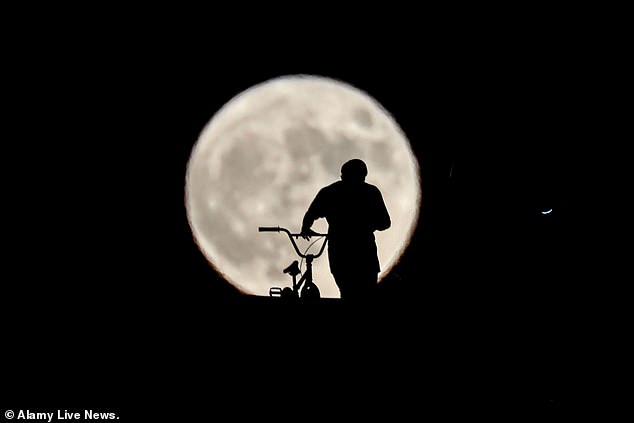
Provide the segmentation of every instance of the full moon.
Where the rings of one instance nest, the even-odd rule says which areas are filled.
[[[342,163],[354,158],[362,159],[369,167],[366,182],[380,188],[393,225],[387,230],[375,233],[381,267],[379,283],[395,265],[408,245],[418,220],[421,196],[419,168],[408,139],[391,114],[367,93],[346,83],[329,78],[306,75],[291,75],[268,80],[247,89],[232,99],[213,115],[201,132],[193,148],[187,167],[185,186],[185,207],[194,240],[209,263],[230,283],[246,294],[268,296],[270,288],[292,286],[292,279],[281,271],[295,260],[300,261],[285,233],[258,232],[258,226],[280,226],[299,233],[304,214],[320,189],[339,180]],[[327,251],[313,262],[313,277],[323,297],[339,298],[339,291],[330,272]],[[322,241],[312,244],[301,239],[297,241],[301,250],[316,254]],[[319,219],[312,228],[325,234],[329,228],[325,219]]]

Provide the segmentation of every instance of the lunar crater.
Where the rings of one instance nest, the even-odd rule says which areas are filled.
[[[360,108],[355,110],[354,115],[353,115],[356,122],[361,126],[365,128],[369,128],[372,126],[373,122],[372,116],[368,110]]]

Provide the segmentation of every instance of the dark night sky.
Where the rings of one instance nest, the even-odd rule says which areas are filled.
[[[79,40],[76,33],[26,41],[27,48],[15,48],[10,93],[15,95],[15,157],[26,157],[34,165],[7,174],[15,219],[8,262],[17,269],[5,284],[7,298],[15,298],[5,310],[16,347],[12,359],[28,361],[31,374],[80,377],[87,372],[108,381],[90,386],[128,398],[138,390],[165,399],[173,388],[201,379],[264,402],[271,383],[299,386],[316,395],[313,382],[333,386],[332,396],[351,388],[368,395],[389,385],[391,393],[378,400],[409,407],[426,396],[453,406],[482,395],[514,392],[511,404],[554,406],[539,399],[565,395],[580,347],[580,333],[588,334],[588,304],[597,298],[588,276],[596,271],[580,206],[587,200],[589,186],[579,161],[581,147],[595,138],[599,125],[591,107],[596,94],[587,77],[591,71],[581,47],[567,38],[473,37],[442,32],[418,40],[410,26],[404,35],[359,37],[353,31],[303,39],[292,45],[283,37],[236,46],[217,34],[206,39],[186,31],[159,35],[97,36]],[[392,113],[410,139],[421,166],[423,201],[420,224],[402,262],[381,286],[384,303],[363,319],[331,304],[302,310],[246,300],[215,276],[191,239],[183,205],[185,165],[200,129],[219,107],[245,88],[272,77],[299,72],[337,78],[367,91]],[[412,393],[400,385],[401,378],[413,380]],[[553,208],[552,214],[544,217],[538,211]]]

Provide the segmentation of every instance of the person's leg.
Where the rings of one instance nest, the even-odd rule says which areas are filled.
[[[345,300],[351,296],[350,291],[352,284],[349,275],[344,272],[340,272],[333,274],[336,284],[339,290],[341,299]]]
[[[357,274],[357,280],[358,284],[357,297],[361,300],[366,302],[374,300],[376,294],[378,279],[378,273],[371,271],[361,272]]]
[[[348,301],[364,301],[373,299],[377,287],[378,275],[376,272],[369,271],[367,272],[360,272],[354,273],[340,272],[334,275],[342,299]]]

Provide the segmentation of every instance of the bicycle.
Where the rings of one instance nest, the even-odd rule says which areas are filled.
[[[279,227],[258,227],[259,232],[282,232],[286,233],[298,256],[306,261],[306,269],[297,282],[297,276],[301,274],[300,266],[297,260],[294,261],[281,272],[288,274],[292,277],[292,287],[273,287],[269,289],[269,297],[280,297],[286,299],[317,299],[321,297],[319,288],[314,282],[312,274],[312,264],[313,260],[321,256],[328,241],[327,234],[313,233],[309,237],[322,237],[324,238],[318,254],[307,254],[308,250],[316,241],[309,245],[304,253],[302,253],[294,240],[305,235],[295,233],[291,233],[287,228]]]

